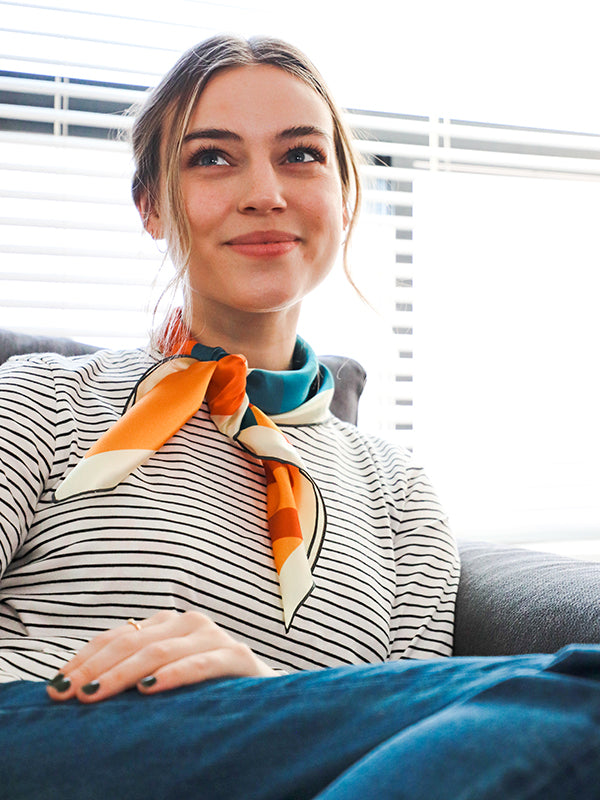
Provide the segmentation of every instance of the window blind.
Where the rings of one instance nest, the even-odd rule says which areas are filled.
[[[170,273],[162,255],[143,232],[129,194],[131,166],[125,135],[131,122],[125,113],[189,45],[221,30],[253,30],[252,2],[221,4],[175,0],[168,4],[127,0],[85,6],[78,1],[18,3],[0,1],[0,325],[14,330],[68,336],[108,346],[138,345],[147,339],[153,304]],[[315,347],[354,355],[365,364],[370,378],[361,420],[367,426],[412,447],[414,402],[413,295],[416,268],[413,250],[413,181],[422,172],[441,171],[591,181],[600,180],[600,137],[430,116],[347,110],[348,120],[364,159],[365,200],[354,257],[357,283],[376,308],[374,313],[387,337],[385,346],[373,347],[343,303],[325,300],[326,317],[315,328]]]

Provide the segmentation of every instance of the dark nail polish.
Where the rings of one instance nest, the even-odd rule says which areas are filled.
[[[63,674],[59,672],[53,679],[48,682],[49,686],[58,692],[63,692],[67,691],[71,687],[71,683],[70,679]]]
[[[81,687],[81,690],[87,695],[92,695],[96,693],[100,687],[100,684],[98,680],[95,680]]]
[[[140,680],[139,683],[142,687],[147,688],[151,687],[152,686],[157,682],[157,678],[154,676],[149,676]]]

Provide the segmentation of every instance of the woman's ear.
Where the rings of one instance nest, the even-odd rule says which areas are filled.
[[[145,230],[149,233],[154,240],[159,240],[164,238],[162,223],[157,210],[145,191],[136,202],[136,206]]]
[[[350,216],[348,208],[346,204],[344,204],[343,209],[342,221],[343,231],[346,233],[349,225]]]

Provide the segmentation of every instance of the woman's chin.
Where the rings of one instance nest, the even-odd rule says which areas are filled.
[[[252,314],[269,314],[284,313],[298,306],[303,299],[304,295],[297,292],[282,292],[279,286],[276,291],[266,291],[254,294],[250,297],[242,298],[232,307],[243,313]]]

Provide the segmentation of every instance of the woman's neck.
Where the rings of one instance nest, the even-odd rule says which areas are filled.
[[[227,314],[209,321],[200,314],[193,315],[192,328],[192,336],[204,345],[213,347],[220,346],[229,353],[242,354],[246,357],[249,367],[270,370],[290,370],[296,339],[296,326],[299,308],[275,313],[253,314]]]

